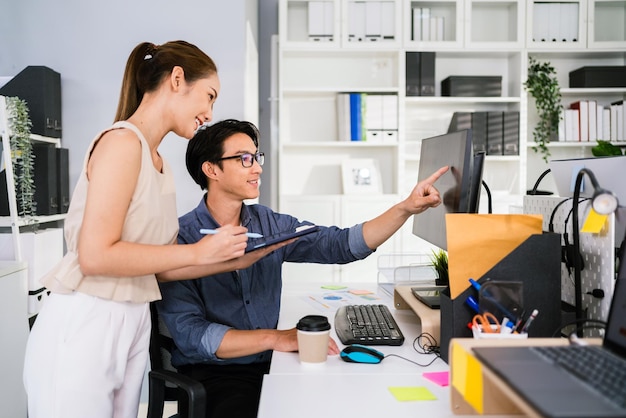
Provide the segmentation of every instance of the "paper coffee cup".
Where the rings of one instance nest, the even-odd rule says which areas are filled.
[[[327,317],[319,315],[309,315],[300,319],[296,327],[299,352],[299,358],[301,363],[322,363],[326,361],[327,357],[330,331],[331,327],[328,321]]]

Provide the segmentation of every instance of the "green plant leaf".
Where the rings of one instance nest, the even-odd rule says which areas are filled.
[[[6,101],[10,135],[11,156],[15,181],[16,196],[18,203],[18,211],[20,216],[29,217],[34,215],[35,211],[34,192],[35,194],[34,173],[34,156],[32,151],[31,132],[32,123],[29,116],[29,110],[26,102],[18,97],[8,97]]]
[[[534,99],[539,118],[539,121],[533,131],[533,139],[536,145],[531,148],[535,151],[542,154],[542,158],[547,162],[550,155],[547,145],[553,137],[556,137],[558,133],[558,126],[562,116],[563,107],[561,101],[560,89],[556,75],[556,69],[548,62],[539,62],[533,57],[529,57],[528,77],[524,86]]]

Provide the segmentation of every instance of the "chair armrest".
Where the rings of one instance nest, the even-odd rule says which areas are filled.
[[[148,375],[149,381],[149,391],[148,418],[162,418],[165,399],[165,384],[169,383],[174,385],[185,391],[188,397],[189,402],[189,418],[205,418],[206,405],[207,399],[205,388],[200,382],[179,373],[172,371],[160,369],[162,370],[151,370]]]

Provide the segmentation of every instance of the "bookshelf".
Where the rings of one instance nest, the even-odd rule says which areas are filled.
[[[515,155],[487,155],[483,177],[494,195],[494,213],[513,211],[508,205],[521,206],[522,196],[548,166],[532,149],[532,128],[536,120],[533,103],[524,89],[529,55],[552,62],[557,69],[564,104],[585,99],[609,102],[625,98],[626,89],[569,89],[568,75],[573,69],[590,65],[624,65],[626,61],[626,1],[591,0],[567,1],[578,13],[567,21],[574,25],[575,42],[542,42],[534,39],[534,9],[556,1],[486,0],[392,0],[382,1],[326,0],[313,6],[327,11],[327,30],[332,33],[323,40],[310,39],[308,31],[310,3],[319,3],[305,0],[280,0],[279,7],[278,89],[279,210],[321,224],[347,226],[370,218],[407,195],[416,182],[421,139],[445,133],[455,112],[519,112],[519,152]],[[397,136],[388,141],[339,141],[337,94],[351,92],[397,96]],[[286,275],[337,281],[375,280],[377,254],[407,252],[430,253],[431,246],[415,237],[410,220],[401,231],[367,260],[346,266],[287,266]],[[341,164],[345,159],[368,159],[378,160],[383,193],[357,196],[343,192]],[[435,96],[407,96],[406,52],[435,52]],[[502,77],[501,95],[497,97],[441,97],[441,81],[448,77],[463,75]],[[381,27],[393,20],[393,30],[387,25],[388,37],[354,39],[357,18],[368,7],[378,10],[386,9]],[[554,143],[549,145],[553,158],[571,158],[591,155],[591,143]],[[442,27],[426,36],[416,32],[415,20],[426,8],[431,17],[444,21]],[[486,199],[481,199],[481,213],[486,213]]]

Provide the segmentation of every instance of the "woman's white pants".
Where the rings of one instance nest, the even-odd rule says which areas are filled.
[[[28,340],[24,370],[24,382],[28,398],[28,418],[133,418],[137,416],[142,383],[148,361],[151,323],[148,303],[115,302],[75,292],[68,295],[50,294],[36,320]]]

